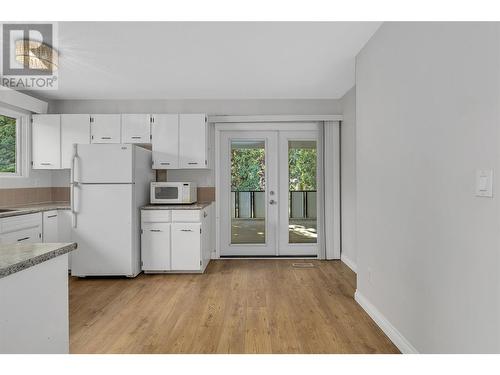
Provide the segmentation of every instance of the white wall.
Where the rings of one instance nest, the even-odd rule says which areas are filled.
[[[210,115],[252,115],[281,114],[341,114],[340,100],[328,99],[245,99],[240,100],[223,99],[219,100],[199,99],[187,99],[183,100],[167,99],[163,100],[58,100],[49,102],[49,113],[206,113]],[[215,186],[214,168],[210,170],[172,170],[167,173],[167,181],[190,181],[195,182],[200,186]],[[213,166],[214,148],[214,134],[212,130],[210,138],[211,158]]]
[[[342,238],[341,249],[341,259],[356,272],[356,174],[355,165],[356,119],[355,115],[356,105],[356,90],[354,86],[345,94],[341,100],[343,119],[340,130],[341,158],[341,234]]]
[[[0,177],[0,189],[5,188],[20,188],[43,187],[52,187],[52,171],[30,170],[28,176],[24,177]]]
[[[363,297],[414,347],[419,352],[500,352],[499,270],[500,236],[500,201],[497,195],[500,182],[499,112],[500,94],[500,28],[498,23],[391,23],[383,25],[357,56],[356,81],[357,235],[358,297]],[[495,199],[474,197],[476,168],[495,168]]]

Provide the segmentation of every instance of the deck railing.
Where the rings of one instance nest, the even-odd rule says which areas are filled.
[[[265,217],[265,204],[266,202],[265,191],[232,191],[232,214],[234,218],[252,218],[256,219]],[[295,190],[293,191],[289,191],[288,198],[289,218],[299,219],[316,218],[317,207],[316,206],[316,190]]]

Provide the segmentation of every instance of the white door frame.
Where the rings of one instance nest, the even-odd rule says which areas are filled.
[[[277,150],[278,146],[278,132],[274,131],[253,131],[243,130],[235,131],[232,129],[228,131],[221,131],[219,137],[220,157],[216,160],[224,166],[220,171],[218,184],[221,197],[226,197],[226,199],[219,199],[218,207],[222,215],[219,218],[218,222],[220,223],[219,234],[221,240],[218,247],[220,255],[229,256],[247,256],[249,251],[256,256],[273,256],[277,255],[278,248],[277,244],[278,240],[279,215],[278,206],[274,205],[269,205],[268,202],[271,197],[269,192],[274,191],[279,196],[278,188],[279,182],[278,169],[279,171],[278,158],[278,154],[269,150]],[[250,244],[231,244],[231,204],[228,198],[231,194],[230,184],[231,178],[230,168],[231,164],[230,155],[231,147],[230,140],[261,140],[265,142],[265,227],[265,243]],[[222,254],[224,251],[231,252],[231,254]],[[219,183],[222,179],[224,183]]]
[[[221,201],[220,173],[218,162],[221,156],[220,147],[220,132],[226,130],[249,130],[253,131],[266,130],[281,130],[294,131],[319,129],[318,151],[321,156],[318,161],[320,172],[318,176],[319,186],[326,186],[325,190],[318,198],[319,215],[326,219],[318,218],[318,229],[319,259],[340,259],[340,173],[339,126],[343,116],[318,116],[314,117],[308,116],[288,116],[281,118],[281,116],[236,116],[232,118],[235,122],[226,121],[222,115],[216,118],[209,118],[210,122],[215,124],[215,160],[214,164],[215,174],[216,202],[216,246],[215,259],[220,258],[220,220],[221,214],[219,202]],[[334,230],[324,230],[325,227],[332,228]],[[310,121],[321,121],[314,123]]]
[[[317,213],[322,205],[321,197],[323,196],[321,159],[322,160],[321,148],[319,142],[321,128],[316,130],[315,132],[302,130],[298,131],[279,131],[279,169],[279,190],[278,197],[280,197],[279,208],[278,247],[277,254],[284,256],[305,256],[320,255],[321,251],[321,234],[319,234],[316,243],[289,243],[289,226],[288,215],[289,205],[287,201],[289,192],[289,172],[288,157],[283,158],[284,155],[288,155],[288,140],[310,140],[316,142],[317,152],[317,166],[316,170],[317,196],[321,199],[317,199]],[[317,217],[317,224],[323,219],[320,213]],[[318,225],[318,234],[322,228]]]

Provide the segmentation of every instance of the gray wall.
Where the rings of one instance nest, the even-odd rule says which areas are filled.
[[[343,120],[341,124],[340,136],[341,150],[341,233],[342,237],[341,250],[341,259],[352,268],[356,271],[356,168],[355,164],[356,120],[355,114],[356,108],[356,90],[353,86],[344,96],[341,100],[343,115]]]
[[[206,113],[210,115],[247,115],[286,114],[341,114],[340,100],[320,99],[315,100],[305,99],[270,99],[218,100],[190,99],[182,100],[167,99],[163,100],[62,100],[49,102],[49,113],[175,113]]]
[[[500,236],[500,199],[474,197],[475,170],[479,168],[493,168],[497,171],[494,181],[495,189],[500,183],[499,111],[500,95],[500,43],[498,23],[385,23],[357,56],[356,77],[357,240],[358,290],[419,352],[500,352],[499,270]]]

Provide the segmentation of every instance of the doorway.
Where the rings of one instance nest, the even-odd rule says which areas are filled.
[[[318,196],[319,176],[318,131],[315,126],[306,127],[302,130],[263,130],[259,131],[241,130],[225,130],[220,132],[219,186],[220,190],[220,255],[228,257],[242,256],[249,257],[289,256],[300,257],[318,257]]]

